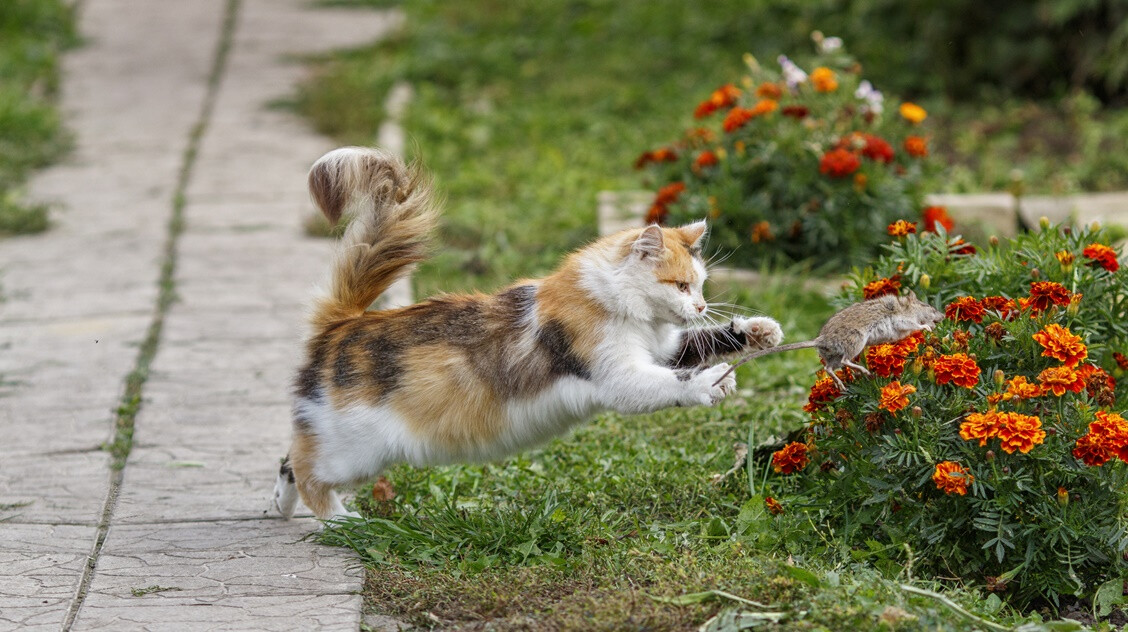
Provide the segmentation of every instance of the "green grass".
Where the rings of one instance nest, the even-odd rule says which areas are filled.
[[[73,10],[63,0],[7,0],[0,4],[0,236],[41,232],[48,227],[47,207],[23,202],[21,188],[30,171],[49,164],[63,154],[69,146],[69,139],[64,131],[54,102],[59,82],[59,56],[65,48],[75,43],[73,27]]]

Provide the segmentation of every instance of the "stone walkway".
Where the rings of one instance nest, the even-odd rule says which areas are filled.
[[[398,13],[314,8],[308,0],[83,0],[79,25],[86,44],[66,57],[63,107],[77,147],[70,160],[41,174],[31,185],[33,196],[58,204],[49,233],[0,242],[0,524],[0,629],[88,630],[356,629],[360,626],[362,572],[344,551],[299,541],[317,526],[313,521],[264,518],[278,464],[288,445],[288,384],[300,351],[304,302],[327,267],[330,243],[302,236],[302,219],[313,210],[304,187],[308,165],[333,145],[269,102],[287,95],[302,70],[293,55],[370,42],[397,26]],[[129,375],[147,362],[146,350],[155,352],[135,422],[132,451],[120,470],[103,446],[114,438]],[[162,310],[161,267],[169,265],[176,300]],[[183,231],[169,229],[176,212],[183,214]]]

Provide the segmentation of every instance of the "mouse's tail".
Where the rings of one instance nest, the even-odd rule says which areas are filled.
[[[718,379],[714,386],[738,368],[749,361],[765,355],[788,351],[815,347],[818,343],[814,340],[798,342],[760,349],[746,355],[739,361],[735,364]]]

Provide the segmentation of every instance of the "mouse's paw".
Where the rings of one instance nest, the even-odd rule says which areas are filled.
[[[735,372],[726,374],[732,366],[723,362],[702,371],[693,376],[689,384],[692,396],[696,403],[709,406],[714,405],[734,391],[736,387]]]
[[[778,322],[772,318],[762,317],[747,318],[737,317],[732,320],[734,330],[745,335],[748,346],[755,348],[766,348],[779,345],[783,338],[783,332]]]

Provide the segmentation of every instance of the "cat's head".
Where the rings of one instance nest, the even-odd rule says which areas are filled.
[[[620,262],[619,289],[637,306],[634,315],[647,319],[684,325],[704,317],[708,310],[708,305],[703,295],[703,286],[707,276],[706,266],[700,250],[706,233],[706,222],[700,221],[683,227],[670,228],[651,225],[640,231],[633,231],[627,241],[623,242],[619,252]]]

